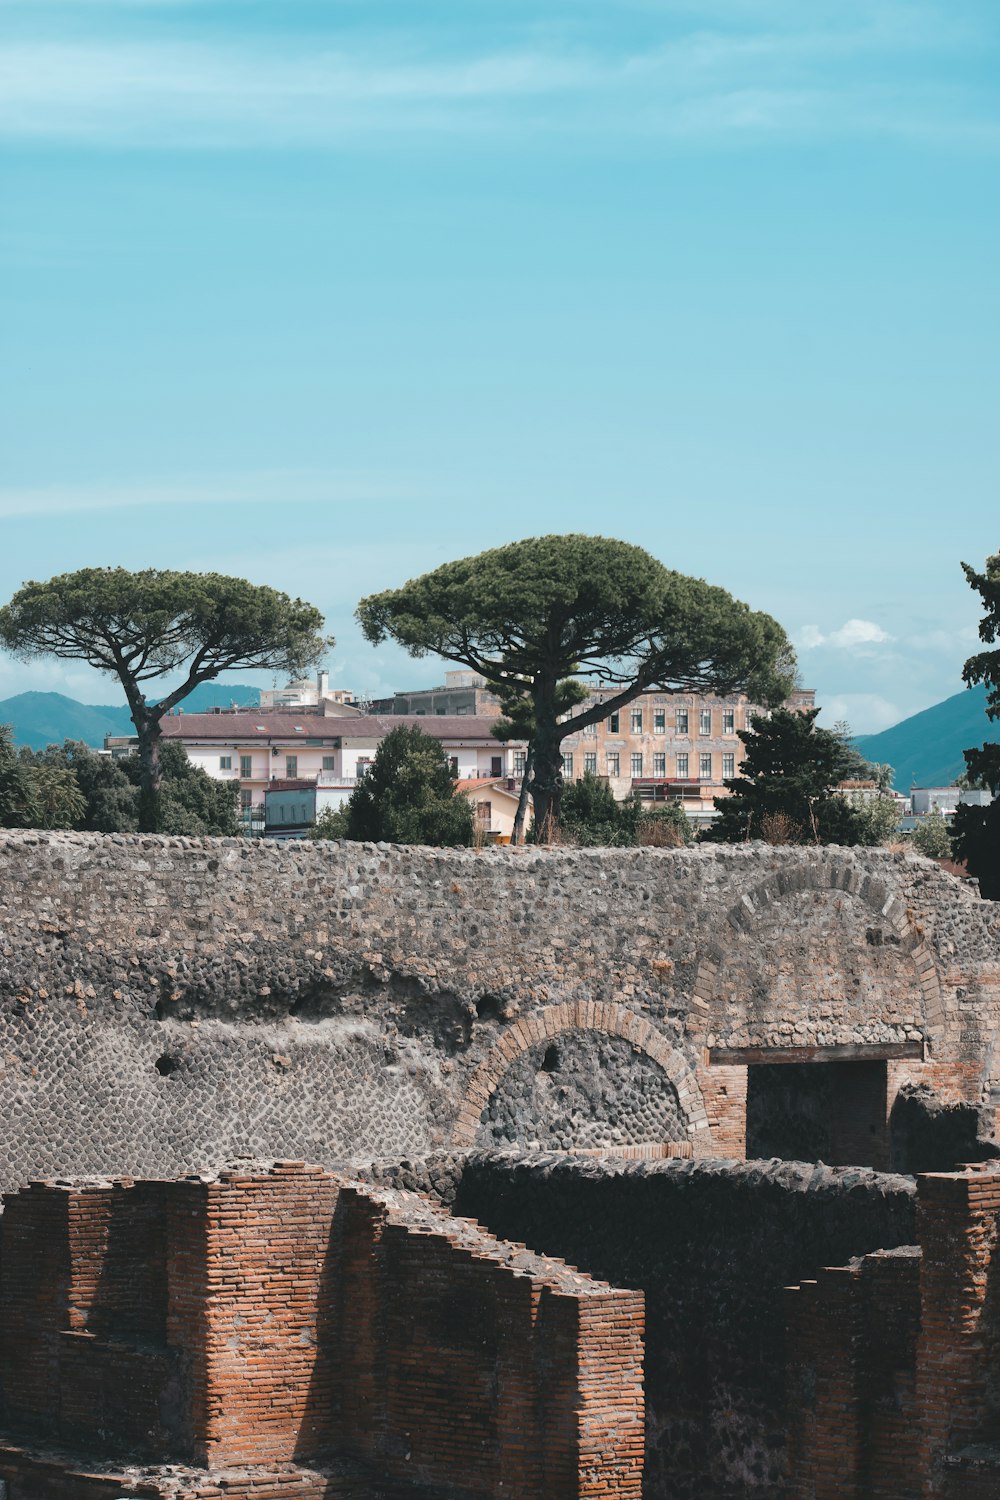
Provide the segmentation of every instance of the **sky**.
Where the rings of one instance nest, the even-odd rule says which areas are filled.
[[[371,695],[442,680],[443,663],[364,643],[352,617],[358,598],[450,560],[523,536],[576,530],[621,537],[777,616],[797,646],[803,684],[816,688],[826,721],[874,732],[961,689],[961,663],[975,648],[979,610],[959,566],[1000,550],[1000,276],[1000,5],[992,0],[237,0],[0,0],[0,592],[80,566],[170,567],[235,573],[317,603],[338,642],[329,662],[334,683]],[[0,658],[0,697],[34,687],[97,702],[123,701],[115,682],[80,664]]]

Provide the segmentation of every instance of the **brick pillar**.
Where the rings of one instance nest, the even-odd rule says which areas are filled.
[[[816,1366],[820,1345],[819,1330],[819,1302],[815,1295],[816,1281],[808,1280],[784,1289],[787,1424],[788,1500],[815,1500],[815,1477]]]
[[[859,1484],[862,1453],[860,1404],[858,1398],[859,1315],[858,1276],[850,1267],[821,1269],[816,1280],[788,1289],[786,1307],[789,1319],[788,1349],[789,1449],[790,1467],[789,1500],[863,1500]]]
[[[577,1500],[579,1471],[577,1449],[577,1409],[578,1403],[577,1368],[579,1344],[579,1304],[576,1300],[543,1287],[535,1335],[538,1347],[539,1402],[544,1440],[543,1453],[543,1494],[546,1500]]]
[[[532,1496],[544,1494],[543,1471],[545,1440],[538,1394],[539,1385],[535,1329],[540,1305],[545,1293],[526,1275],[511,1275],[497,1267],[492,1277],[495,1302],[498,1465],[498,1476],[504,1493]]]
[[[0,1223],[0,1301],[4,1310],[0,1323],[0,1386],[6,1420],[23,1431],[58,1432],[58,1399],[61,1333],[67,1327],[70,1272],[69,1231],[69,1193],[53,1184],[36,1182],[27,1189],[7,1197]]]
[[[921,1459],[925,1477],[925,1497],[946,1493],[939,1462],[951,1451],[972,1442],[995,1426],[1000,1409],[1000,1386],[996,1346],[1000,1328],[997,1250],[997,1216],[1000,1205],[1000,1172],[947,1173],[918,1176],[917,1233],[923,1254],[921,1273],[921,1326],[917,1357],[917,1404],[921,1420]]]
[[[318,1348],[319,1333],[331,1282],[329,1259],[331,1232],[339,1190],[338,1181],[320,1168],[279,1161],[266,1173],[228,1171],[205,1187],[203,1251],[193,1244],[193,1291],[203,1275],[201,1305],[194,1304],[195,1321],[189,1328],[201,1345],[204,1382],[197,1452],[206,1466],[277,1463],[308,1458],[329,1448],[332,1438],[332,1385],[329,1363],[333,1350]]]
[[[919,1332],[920,1308],[919,1278],[921,1257],[917,1246],[866,1255],[860,1266],[860,1324],[864,1346],[857,1387],[863,1417],[861,1487],[865,1500],[918,1500],[921,1486],[914,1459],[914,1434],[917,1423],[916,1394],[916,1343]]]
[[[602,1297],[580,1298],[578,1460],[580,1475],[579,1500],[600,1500],[612,1496],[637,1500],[641,1496],[644,1461],[644,1410],[643,1365],[645,1313],[643,1292],[615,1290]]]
[[[386,1420],[386,1344],[384,1328],[384,1252],[382,1242],[387,1220],[386,1210],[351,1186],[341,1191],[337,1212],[336,1239],[339,1261],[339,1340],[335,1394],[335,1419],[340,1449],[352,1456],[373,1463],[382,1451]]]
[[[186,1407],[178,1422],[178,1461],[203,1462],[207,1451],[209,1400],[206,1353],[208,1281],[207,1216],[208,1185],[193,1178],[169,1183],[164,1194],[165,1231],[167,1247],[166,1335],[168,1344],[176,1351],[181,1378],[187,1393]]]
[[[710,1130],[701,1134],[709,1136],[710,1140],[699,1142],[696,1154],[743,1160],[746,1156],[748,1069],[746,1065],[710,1065],[705,1063],[697,1069],[696,1075],[703,1097]]]

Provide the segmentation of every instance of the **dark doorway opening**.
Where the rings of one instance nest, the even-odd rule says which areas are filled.
[[[754,1159],[778,1157],[785,1160],[822,1161],[829,1165],[856,1165],[888,1170],[889,1162],[887,1107],[887,1065],[885,1060],[758,1064],[748,1066],[747,1121],[747,1158]]]

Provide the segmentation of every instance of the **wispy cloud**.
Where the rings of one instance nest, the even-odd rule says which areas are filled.
[[[685,25],[682,6],[665,6],[659,30],[650,6],[642,33],[628,48],[608,31],[599,42],[585,25],[511,26],[483,42],[473,29],[428,28],[426,37],[402,28],[352,32],[349,46],[333,25],[307,41],[230,39],[192,29],[180,5],[170,38],[145,39],[142,28],[116,29],[112,14],[72,43],[26,21],[0,59],[0,136],[141,145],[237,146],[302,143],[329,144],[385,135],[463,131],[629,131],[672,138],[749,139],[817,132],[912,135],[940,132],[941,138],[1000,144],[997,104],[941,80],[941,59],[987,47],[993,39],[976,34],[967,3],[945,11],[932,2],[904,7],[882,0],[862,6],[761,6],[754,26],[745,7],[729,7],[729,25],[715,8]]]
[[[855,734],[876,733],[897,723],[914,709],[905,709],[876,693],[845,693],[831,696],[824,702],[819,722],[828,728],[839,722],[847,722]]]
[[[795,643],[803,650],[812,650],[825,646],[850,652],[890,643],[894,638],[875,622],[858,618],[851,618],[840,627],[825,634],[814,624],[802,626]]]
[[[526,54],[482,56],[449,63],[381,63],[333,51],[272,57],[209,46],[23,43],[7,50],[0,59],[0,133],[15,136],[69,138],[95,142],[132,135],[135,143],[230,145],[331,140],[401,128],[435,130],[454,126],[459,111],[472,115],[478,106],[530,96],[543,97],[595,82],[592,66],[566,58]]]
[[[0,489],[0,518],[33,517],[148,507],[262,505],[312,505],[430,499],[441,499],[441,491],[420,491],[415,484],[390,474],[336,473],[296,470],[278,470],[239,475],[181,478],[158,482],[139,480],[131,484],[74,484]]]

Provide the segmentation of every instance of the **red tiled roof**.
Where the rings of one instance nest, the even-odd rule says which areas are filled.
[[[455,784],[455,790],[463,793],[488,788],[494,790],[500,794],[515,798],[519,798],[519,789],[512,789],[506,786],[506,777],[495,777],[464,778],[457,780]]]
[[[364,715],[341,718],[284,713],[247,713],[183,713],[164,717],[161,731],[166,738],[188,740],[219,740],[229,743],[277,740],[284,744],[317,740],[383,738],[393,729],[400,726],[416,726],[436,738],[495,743],[490,732],[494,719],[483,716]]]

